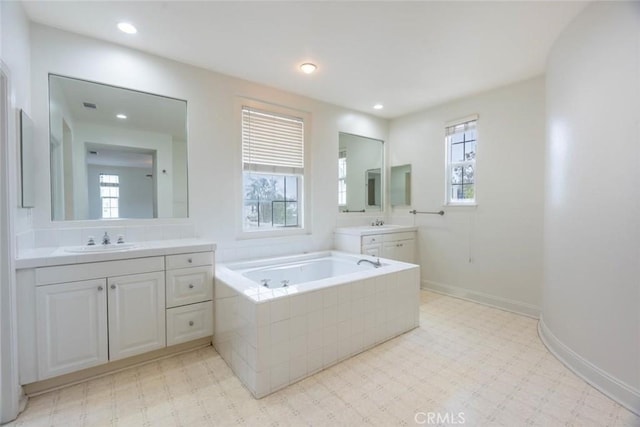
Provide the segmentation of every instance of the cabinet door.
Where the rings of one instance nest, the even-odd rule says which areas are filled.
[[[38,372],[38,379],[41,380],[101,364],[107,362],[107,292],[105,279],[90,280],[42,286],[36,287],[36,316]]]
[[[109,360],[116,360],[157,349],[165,347],[166,340],[165,331],[165,285],[163,272],[150,273],[108,278],[109,350]]]
[[[409,240],[401,240],[397,241],[387,242],[383,245],[383,257],[399,261],[411,263],[415,263],[415,239]]]

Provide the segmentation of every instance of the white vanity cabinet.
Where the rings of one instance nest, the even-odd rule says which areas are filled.
[[[144,360],[143,354],[178,344],[183,348],[213,335],[213,283],[214,251],[207,251],[92,262],[19,269],[17,273],[18,285],[18,316],[20,368],[20,384],[29,384],[109,363],[136,356],[122,363],[129,364]]]
[[[382,253],[381,257],[411,263],[415,263],[416,241],[415,232],[402,232],[400,233],[390,233],[383,236]]]
[[[334,234],[334,245],[337,250],[368,255],[376,257],[386,258],[411,263],[415,263],[416,257],[416,228],[412,227],[394,226],[370,227],[353,227],[337,228]]]

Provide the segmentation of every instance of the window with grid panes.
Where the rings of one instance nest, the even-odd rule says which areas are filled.
[[[102,209],[102,219],[119,218],[119,175],[100,174],[99,177],[100,193]]]
[[[447,152],[446,182],[447,184],[446,193],[447,205],[472,205],[476,203],[476,157],[478,140],[477,137],[477,116],[472,119],[455,122],[445,128]]]

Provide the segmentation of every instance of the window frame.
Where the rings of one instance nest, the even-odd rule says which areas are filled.
[[[236,190],[236,238],[241,239],[279,237],[311,234],[311,208],[310,186],[311,166],[310,162],[311,142],[311,113],[304,111],[243,97],[236,97],[234,111],[236,126],[236,151],[237,155],[235,179],[237,182],[235,186]],[[244,107],[252,108],[276,115],[301,118],[303,122],[303,157],[304,165],[302,174],[259,171],[245,171],[243,164],[242,111]],[[299,216],[297,221],[303,223],[297,227],[285,227],[270,229],[260,229],[254,230],[246,229],[244,225],[244,180],[245,172],[260,174],[283,176],[300,176],[298,192]]]
[[[478,170],[477,166],[479,137],[479,114],[475,114],[446,123],[444,127],[445,132],[445,136],[444,140],[445,144],[445,189],[444,206],[451,207],[476,207],[478,204]],[[447,128],[461,125],[475,121],[475,129],[476,135],[475,142],[476,146],[475,157],[472,161],[451,162],[451,154],[452,146],[451,139],[452,135],[447,135]],[[474,170],[473,184],[474,190],[474,198],[468,201],[458,200],[453,200],[451,197],[452,188],[451,175],[454,166],[467,164],[473,164]]]

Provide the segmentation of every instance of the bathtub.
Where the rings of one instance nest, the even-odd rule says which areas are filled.
[[[216,265],[214,346],[236,375],[256,398],[260,398],[418,326],[419,302],[419,266],[380,258],[380,267],[373,266],[378,259],[369,256],[327,251],[302,255]],[[370,261],[357,263],[363,259]]]

